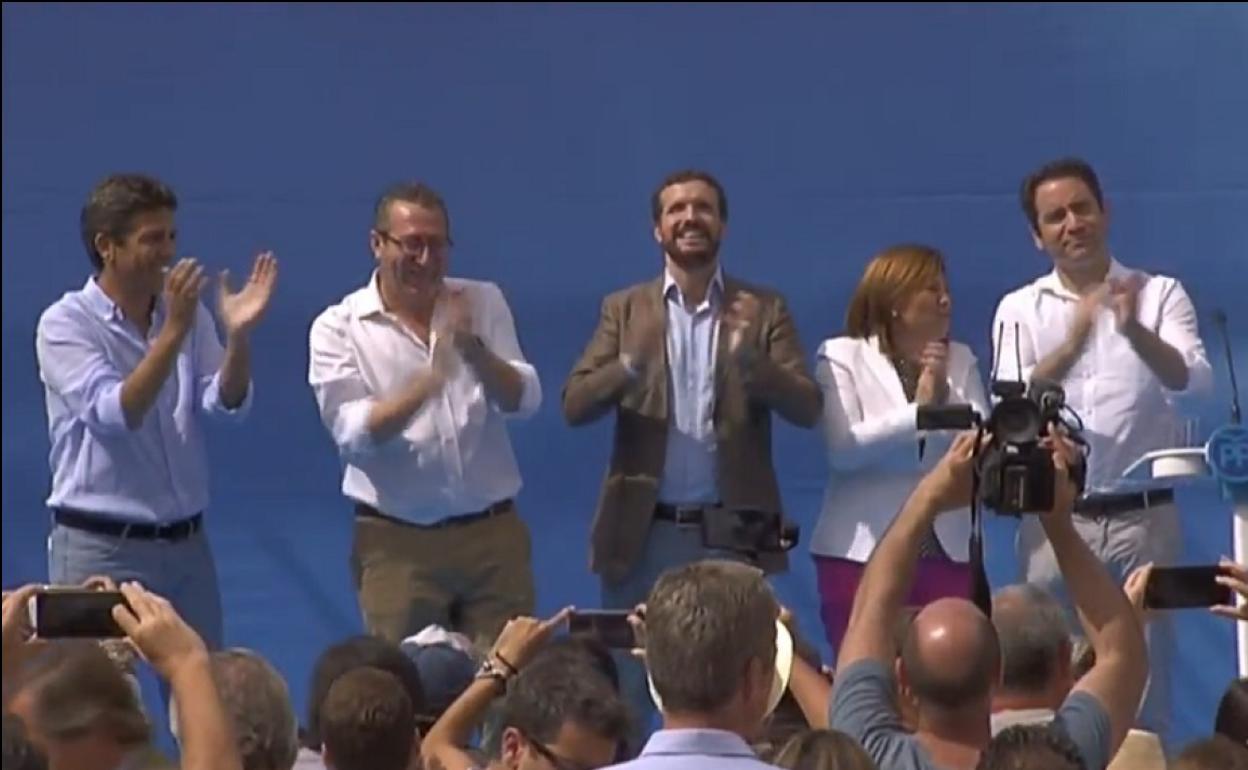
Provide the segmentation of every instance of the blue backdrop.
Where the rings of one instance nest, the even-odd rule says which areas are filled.
[[[657,274],[661,261],[650,234],[648,196],[657,180],[676,167],[704,166],[723,178],[733,209],[723,255],[728,270],[786,293],[808,352],[839,329],[846,300],[866,258],[887,243],[919,240],[942,247],[951,265],[957,333],[987,361],[990,315],[999,296],[1048,268],[1034,250],[1014,192],[1025,171],[1056,154],[1081,153],[1099,169],[1113,210],[1112,244],[1124,262],[1181,276],[1197,305],[1218,374],[1219,395],[1199,423],[1204,433],[1227,415],[1225,364],[1207,319],[1212,307],[1224,305],[1244,333],[1248,233],[1248,5],[1220,5],[562,6],[544,5],[6,5],[3,18],[3,584],[44,578],[48,444],[32,339],[40,309],[83,282],[89,267],[77,236],[77,213],[91,185],[110,171],[143,169],[169,181],[181,195],[181,249],[217,269],[246,270],[255,251],[272,247],[282,262],[279,293],[255,344],[256,409],[248,424],[211,433],[215,499],[208,516],[226,604],[227,642],[258,648],[282,669],[302,710],[311,661],[326,644],[360,628],[348,574],[349,513],[339,494],[339,466],[306,384],[307,332],[314,315],[368,278],[367,235],[374,196],[389,181],[420,177],[445,192],[455,225],[454,272],[500,282],[512,304],[524,348],[541,373],[547,398],[538,416],[512,430],[526,483],[519,506],[534,528],[540,608],[593,604],[598,592],[586,569],[587,530],[609,442],[609,420],[577,431],[563,425],[557,400],[563,379],[590,334],[603,293]],[[1214,701],[1234,672],[1231,626],[1191,611],[1181,618],[1178,737],[1208,732]],[[809,533],[826,477],[825,453],[816,433],[780,426],[775,444],[786,504]],[[1210,491],[1184,493],[1187,561],[1206,561],[1229,550],[1229,510]],[[778,587],[820,639],[810,561],[804,549]],[[991,573],[997,584],[1014,577],[1010,523],[994,520],[990,532]]]

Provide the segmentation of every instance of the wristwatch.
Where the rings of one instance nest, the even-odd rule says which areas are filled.
[[[500,691],[505,690],[511,675],[509,671],[502,666],[498,661],[491,657],[483,662],[476,673],[474,679],[493,679],[497,684]]]

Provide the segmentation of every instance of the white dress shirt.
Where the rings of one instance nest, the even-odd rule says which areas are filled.
[[[945,454],[956,431],[927,432],[917,429],[917,404],[908,402],[897,371],[881,349],[879,336],[863,339],[844,336],[823,341],[818,350],[814,375],[823,392],[824,404],[821,427],[828,450],[831,474],[810,546],[814,554],[865,562],[918,482]],[[947,363],[948,404],[969,404],[984,418],[989,409],[974,353],[962,343],[950,342]],[[935,532],[946,553],[956,561],[967,562],[970,527],[969,509],[945,514],[936,519]],[[920,457],[920,437],[925,445]]]
[[[1187,387],[1180,392],[1167,389],[1116,327],[1112,309],[1104,306],[1097,313],[1084,349],[1061,382],[1069,405],[1082,420],[1090,450],[1086,494],[1121,492],[1157,483],[1124,481],[1122,474],[1139,457],[1152,450],[1182,445],[1184,438],[1177,413],[1186,398],[1208,394],[1212,389],[1212,371],[1199,333],[1195,309],[1180,282],[1173,278],[1130,270],[1112,259],[1107,279],[1124,279],[1137,272],[1146,279],[1138,295],[1137,320],[1178,351],[1189,369]],[[1005,296],[999,304],[993,325],[999,380],[1020,379],[1028,382],[1036,364],[1066,341],[1080,297],[1063,286],[1056,270]]]
[[[463,289],[471,305],[474,331],[493,353],[511,365],[521,375],[523,390],[518,411],[507,414],[488,398],[483,383],[462,360],[441,392],[425,402],[399,434],[378,445],[365,426],[375,401],[408,386],[417,374],[429,370],[435,346],[450,343],[433,332],[427,346],[393,314],[384,310],[375,273],[368,284],[322,312],[311,327],[309,379],[324,423],[336,443],[345,468],[342,490],[347,497],[374,507],[388,515],[421,524],[432,524],[453,516],[477,512],[520,492],[521,479],[504,420],[534,415],[542,400],[537,370],[525,360],[518,341],[511,312],[499,287],[492,283],[452,278],[444,279],[448,290]],[[446,311],[441,301],[434,310],[432,326],[437,329]]]

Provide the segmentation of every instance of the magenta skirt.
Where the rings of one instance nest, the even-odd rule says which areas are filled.
[[[847,626],[854,598],[865,564],[852,560],[814,555],[821,614],[826,636],[835,658]],[[947,597],[970,598],[971,572],[969,564],[939,559],[920,559],[913,586],[906,603],[911,606],[922,607],[938,599]]]

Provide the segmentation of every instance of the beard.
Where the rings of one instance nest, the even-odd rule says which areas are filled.
[[[704,267],[714,262],[718,255],[719,241],[702,223],[689,223],[671,231],[663,241],[663,247],[667,255],[678,265],[686,270]],[[680,244],[680,237],[695,233],[701,236],[701,240],[693,244]]]

